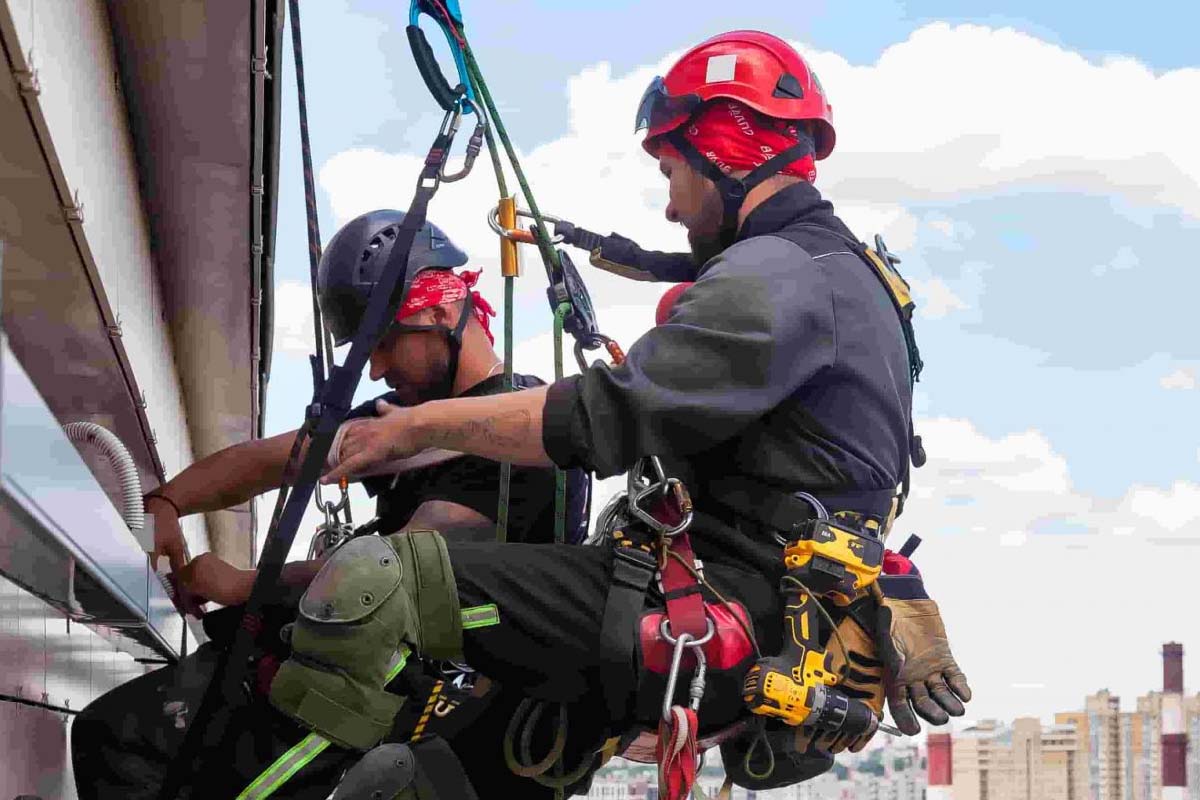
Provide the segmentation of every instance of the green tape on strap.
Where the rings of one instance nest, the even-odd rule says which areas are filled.
[[[312,733],[281,756],[238,796],[237,800],[260,800],[271,795],[297,772],[309,763],[329,746],[330,742],[318,734]]]
[[[494,603],[466,608],[461,610],[462,626],[464,630],[493,626],[500,624],[500,618],[497,606]]]

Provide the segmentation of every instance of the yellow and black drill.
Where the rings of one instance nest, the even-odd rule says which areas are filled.
[[[868,737],[881,727],[879,720],[867,704],[835,688],[841,677],[831,669],[832,654],[821,648],[819,597],[845,608],[863,595],[882,572],[883,546],[877,537],[834,519],[812,519],[803,524],[797,537],[786,544],[784,554],[787,572],[780,583],[784,601],[784,647],[778,656],[761,658],[749,671],[744,682],[743,700],[753,713],[774,717],[794,726],[811,726],[821,733],[838,733],[850,738]],[[888,733],[896,730],[882,726]]]

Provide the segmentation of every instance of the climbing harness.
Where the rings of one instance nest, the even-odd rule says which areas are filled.
[[[710,669],[735,673],[759,652],[746,609],[723,598],[704,580],[702,563],[693,553],[688,532],[694,518],[691,499],[684,482],[667,474],[657,456],[642,459],[627,475],[626,490],[603,510],[601,531],[613,544],[613,577],[601,624],[602,654],[611,674],[605,685],[610,714],[615,721],[628,718],[627,704],[639,679],[628,674],[636,643],[640,642],[640,672],[648,686],[657,675],[664,681],[654,758],[659,767],[660,797],[664,800],[681,800],[693,791],[700,757],[699,714]],[[663,600],[664,610],[644,612],[644,600],[653,580]],[[675,703],[682,670],[691,667],[686,704]],[[718,600],[705,601],[701,588],[708,588]],[[711,747],[718,742],[710,739],[703,743]],[[736,733],[727,730],[722,739]]]

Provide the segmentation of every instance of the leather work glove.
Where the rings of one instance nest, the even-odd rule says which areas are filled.
[[[863,597],[848,608],[844,617],[837,625],[837,636],[831,634],[825,645],[826,652],[830,654],[832,671],[843,676],[835,687],[849,697],[863,702],[874,712],[877,718],[882,719],[885,693],[883,663],[877,658],[875,645],[870,628],[873,621],[870,617],[874,604],[873,598]],[[847,750],[859,753],[874,735],[854,738],[835,732],[822,734],[815,741],[816,749],[834,754]],[[803,745],[806,739],[811,739],[811,730],[801,726],[798,733],[798,744]]]
[[[916,735],[920,730],[917,715],[934,725],[945,725],[951,716],[962,716],[965,712],[963,704],[971,699],[971,692],[965,676],[954,659],[937,605],[927,594],[920,573],[905,556],[889,552],[885,554],[884,571],[873,588],[878,604],[877,640],[879,653],[887,671],[886,692],[889,708],[897,727],[907,735]]]

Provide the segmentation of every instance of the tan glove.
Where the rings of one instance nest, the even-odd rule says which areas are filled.
[[[886,692],[889,708],[898,728],[909,736],[920,732],[917,715],[935,725],[947,724],[950,716],[962,716],[965,712],[963,704],[971,699],[971,692],[965,676],[953,657],[937,604],[926,593],[920,574],[905,558],[911,573],[882,575],[872,589],[878,602],[877,635],[878,651],[886,669]]]
[[[843,676],[836,688],[851,698],[863,701],[881,720],[885,696],[883,663],[876,657],[876,648],[871,631],[866,630],[858,620],[869,620],[873,598],[867,597],[856,602],[850,609],[857,613],[846,615],[837,626],[837,635],[831,635],[824,647],[831,657],[831,671]],[[850,737],[835,732],[822,734],[814,743],[818,749],[833,754],[848,750],[858,752],[863,749],[873,736]],[[800,726],[796,732],[798,752],[805,752],[812,735],[812,729]]]

